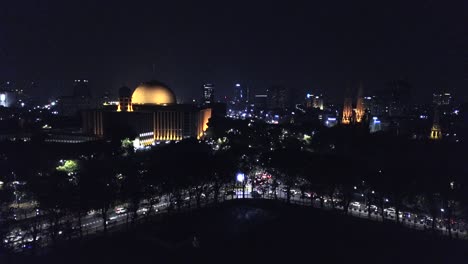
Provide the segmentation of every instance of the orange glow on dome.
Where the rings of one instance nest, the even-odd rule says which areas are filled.
[[[146,83],[142,84],[136,88],[132,95],[132,104],[153,104],[160,105],[171,104],[175,104],[176,100],[175,95],[171,89],[162,85],[156,84]]]

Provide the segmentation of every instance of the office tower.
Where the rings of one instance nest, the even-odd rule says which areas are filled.
[[[446,92],[439,92],[433,94],[433,103],[437,106],[450,105],[452,101],[452,97],[450,93]]]
[[[86,79],[76,79],[78,80],[74,80],[73,92],[73,96],[76,97],[87,98],[91,98],[91,91],[88,84],[90,82]]]
[[[270,109],[284,109],[289,107],[290,105],[290,96],[289,91],[286,87],[280,86],[274,86],[267,90],[268,106],[266,106]]]
[[[202,100],[204,104],[209,104],[214,103],[214,90],[215,88],[213,84],[210,84],[208,83],[203,85],[203,100]]]
[[[266,94],[256,94],[254,98],[254,107],[255,111],[257,111],[266,110],[268,101],[268,98]]]
[[[82,110],[89,109],[94,106],[91,96],[91,92],[89,86],[89,81],[85,79],[78,79],[74,80],[73,87],[73,94],[70,96],[63,96],[59,98],[59,114],[67,116],[76,116]]]
[[[314,108],[322,110],[324,109],[324,105],[323,96],[322,94],[318,95],[316,95],[308,93],[306,96],[306,108]]]

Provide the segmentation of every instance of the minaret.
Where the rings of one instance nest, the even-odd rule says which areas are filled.
[[[356,121],[357,123],[361,123],[363,121],[365,113],[363,93],[363,88],[362,83],[361,81],[358,91],[356,109]]]
[[[119,102],[117,110],[119,112],[123,111],[124,112],[131,112],[133,111],[132,102],[132,94],[131,90],[127,87],[124,86],[119,89]]]
[[[342,124],[343,124],[347,125],[351,123],[352,118],[353,114],[352,103],[352,97],[351,99],[350,94],[349,87],[346,91],[346,93],[344,103],[342,119]]]
[[[442,139],[442,132],[439,123],[439,114],[437,106],[436,106],[434,114],[433,126],[432,126],[430,135],[430,139],[434,140],[438,140]]]

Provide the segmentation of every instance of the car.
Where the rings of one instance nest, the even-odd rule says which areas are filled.
[[[390,216],[393,217],[396,215],[396,211],[395,208],[390,208],[392,207],[384,209],[384,213],[385,213]]]
[[[143,207],[139,209],[138,212],[139,213],[145,214],[149,211],[148,207]]]
[[[127,209],[124,207],[119,207],[115,208],[115,213],[118,214],[122,214],[127,212]]]
[[[227,196],[231,195],[235,195],[236,193],[234,191],[230,190],[228,191],[226,191],[225,194]]]
[[[87,215],[90,216],[95,215],[97,212],[95,210],[91,210],[87,212]]]
[[[256,191],[254,191],[250,194],[252,194],[252,198],[259,198],[262,196]]]
[[[356,202],[351,202],[349,206],[355,208],[360,208],[361,204],[360,203],[355,201]]]

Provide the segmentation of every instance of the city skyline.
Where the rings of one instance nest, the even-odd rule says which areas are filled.
[[[218,98],[231,95],[232,84],[240,82],[255,90],[263,91],[274,85],[283,85],[300,94],[310,91],[323,93],[341,101],[348,81],[363,82],[366,91],[382,88],[386,81],[406,79],[412,84],[416,100],[428,101],[436,90],[448,90],[462,100],[467,100],[464,68],[462,8],[455,2],[442,5],[438,3],[395,1],[385,9],[370,3],[359,5],[343,2],[338,6],[326,3],[290,5],[252,3],[248,5],[239,2],[223,5],[212,3],[179,5],[168,3],[158,3],[129,7],[115,3],[111,13],[104,4],[84,2],[73,5],[33,3],[25,7],[9,2],[2,11],[0,35],[4,41],[0,45],[0,80],[32,80],[40,84],[33,94],[65,95],[71,88],[65,83],[78,78],[88,78],[93,91],[97,95],[121,86],[136,87],[140,82],[151,79],[165,80],[180,96],[190,98],[198,96],[198,88],[204,83],[216,84]],[[283,15],[290,19],[280,19]]]

